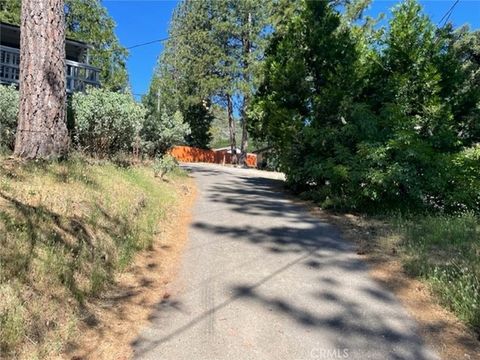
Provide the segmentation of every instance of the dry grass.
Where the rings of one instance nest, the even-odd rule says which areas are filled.
[[[105,294],[116,289],[115,283],[118,272],[127,268],[138,251],[144,249],[153,249],[154,241],[162,232],[171,212],[175,210],[179,200],[179,190],[188,179],[173,175],[168,183],[154,178],[152,169],[144,166],[121,168],[109,163],[93,163],[81,158],[77,158],[61,163],[20,163],[6,159],[0,159],[0,344],[2,357],[37,359],[51,358],[65,351],[65,344],[77,336],[79,326],[94,326],[97,322],[94,303]]]

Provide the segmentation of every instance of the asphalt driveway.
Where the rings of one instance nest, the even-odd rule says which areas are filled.
[[[392,295],[369,277],[367,267],[355,252],[351,244],[342,240],[337,229],[313,217],[302,207],[291,202],[281,193],[278,175],[259,171],[198,164],[187,165],[196,180],[199,191],[181,271],[172,289],[172,295],[158,304],[149,324],[133,344],[136,359],[194,360],[255,359],[287,360],[326,359],[436,359],[435,355],[426,347],[416,333],[415,323]]]

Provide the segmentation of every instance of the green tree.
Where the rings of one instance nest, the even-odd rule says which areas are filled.
[[[174,12],[169,31],[169,38],[161,55],[148,93],[143,100],[152,116],[159,116],[165,107],[169,113],[180,110],[186,122],[190,125],[192,132],[187,139],[189,144],[197,147],[206,148],[210,140],[209,130],[211,118],[208,108],[217,77],[213,72],[215,63],[220,56],[211,36],[212,3],[207,1],[185,1],[180,3]]]
[[[427,208],[448,211],[479,209],[480,199],[477,188],[480,177],[478,165],[473,165],[478,157],[478,85],[478,35],[465,29],[456,31],[449,25],[439,29],[423,14],[421,6],[415,0],[407,0],[395,7],[387,29],[375,27],[376,20],[368,18],[359,22],[360,16],[368,1],[359,0],[338,8],[338,3],[305,1],[295,15],[274,34],[266,55],[264,81],[250,108],[253,132],[275,147],[289,184],[295,190],[306,193],[326,206],[346,207],[365,210],[383,207]]]
[[[210,133],[212,137],[210,144],[210,148],[218,148],[225,147],[230,145],[229,133],[229,129],[226,111],[223,107],[214,104],[211,109],[213,117],[213,120],[210,129]]]
[[[238,2],[206,0],[196,1],[187,0],[180,3],[173,16],[170,29],[170,37],[160,58],[149,92],[145,100],[152,112],[158,111],[163,105],[172,110],[179,109],[193,130],[188,140],[190,144],[207,148],[210,139],[209,130],[212,119],[211,108],[213,103],[225,109],[230,131],[230,145],[236,147],[236,127],[237,121],[234,117],[234,113],[239,114],[242,127],[241,147],[244,155],[247,147],[248,135],[246,110],[249,100],[258,87],[259,77],[259,65],[263,56],[266,39],[265,29],[268,22],[268,7],[260,2],[246,0]]]
[[[286,172],[288,182],[299,191],[311,183],[324,184],[327,179],[326,172],[331,171],[338,173],[339,178],[346,171],[342,168],[330,169],[335,166],[330,159],[336,154],[342,154],[346,152],[340,139],[344,120],[349,110],[354,76],[355,47],[348,31],[340,27],[340,15],[326,2],[302,2],[302,11],[291,19],[285,30],[274,35],[268,50],[265,68],[265,79],[252,107],[251,115],[255,122],[252,127],[258,137],[264,138],[276,147],[281,158],[282,170]],[[318,166],[319,158],[325,161],[323,166]]]
[[[447,100],[451,107],[455,118],[459,120],[456,123],[456,130],[463,144],[467,146],[480,142],[480,34],[479,30],[473,31],[467,26],[463,26],[455,31],[451,25],[447,25],[443,31],[445,39],[444,44],[444,55],[440,64],[442,72],[445,74],[442,80],[444,91],[443,97]]]

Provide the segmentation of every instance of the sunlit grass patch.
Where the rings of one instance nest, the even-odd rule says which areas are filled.
[[[177,200],[176,186],[180,186],[182,176],[172,173],[170,183],[156,179],[150,166],[120,167],[105,161],[94,161],[75,156],[68,161],[55,163],[41,162],[18,163],[0,158],[0,351],[2,355],[17,358],[44,358],[61,350],[64,343],[73,334],[83,302],[97,296],[113,282],[115,273],[127,267],[136,252],[150,247]]]
[[[459,215],[437,215],[419,216],[409,220],[397,218],[396,223],[396,229],[403,237],[403,246],[405,250],[404,265],[408,273],[421,278],[429,284],[441,303],[450,309],[462,320],[471,326],[480,334],[480,219],[471,212]]]

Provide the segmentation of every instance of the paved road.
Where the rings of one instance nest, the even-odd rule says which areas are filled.
[[[195,360],[258,359],[262,360],[353,359],[406,359],[419,360],[436,358],[416,335],[414,323],[394,297],[369,277],[366,266],[355,253],[352,245],[342,240],[334,228],[310,216],[306,210],[284,198],[279,190],[279,181],[270,179],[271,175],[253,170],[227,168],[219,166],[194,164],[188,166],[196,180],[200,189],[182,267],[171,298],[161,301],[151,317],[151,322],[133,344],[136,359]]]

